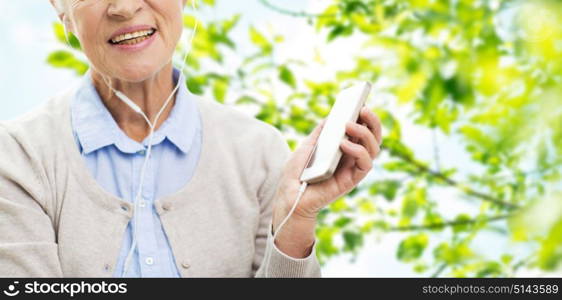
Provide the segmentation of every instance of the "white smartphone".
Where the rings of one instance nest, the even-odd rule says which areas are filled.
[[[331,177],[334,173],[342,156],[342,152],[340,149],[341,142],[348,138],[345,132],[347,122],[357,122],[360,111],[369,96],[372,86],[370,82],[361,82],[343,90],[337,95],[336,100],[327,118],[308,163],[301,176],[300,180],[310,184],[323,181]]]

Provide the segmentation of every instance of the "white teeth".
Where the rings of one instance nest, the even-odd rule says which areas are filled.
[[[154,33],[154,29],[149,29],[151,30],[143,30],[135,32],[123,34],[113,38],[112,40],[111,38],[111,42],[115,44],[123,41],[132,39],[149,35],[153,33]]]

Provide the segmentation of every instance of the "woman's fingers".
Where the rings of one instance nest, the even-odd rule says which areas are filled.
[[[360,180],[365,177],[372,168],[373,163],[373,159],[377,157],[380,151],[380,144],[382,141],[382,133],[380,119],[371,111],[368,108],[364,107],[360,112],[359,122],[366,124],[364,125],[360,125],[356,123],[349,122],[346,126],[346,133],[350,138],[343,141],[341,145],[341,149],[345,155],[344,160],[353,160],[354,167],[359,171],[357,178],[353,178],[353,181]]]
[[[371,170],[373,162],[366,148],[361,145],[352,142],[348,140],[344,140],[341,145],[341,148],[344,154],[348,155],[355,159],[355,164],[358,170],[362,173],[366,174]]]
[[[380,120],[376,114],[372,112],[369,108],[365,107],[363,107],[360,112],[360,116],[359,118],[361,122],[364,122],[375,137],[379,145],[379,147],[382,142],[382,129]]]
[[[342,151],[351,158],[350,165],[353,164],[362,172],[366,173],[370,171],[372,167],[372,160],[376,158],[380,151],[380,144],[382,140],[381,125],[379,118],[370,110],[366,107],[362,107],[360,113],[358,122],[365,124],[363,126],[356,123],[351,123],[346,124],[346,132],[350,139],[343,141],[341,147]],[[298,173],[302,172],[308,163],[314,152],[314,147],[325,124],[326,120],[322,120],[310,134],[305,139],[297,150],[298,154],[293,161],[293,172]]]
[[[356,123],[348,122],[346,125],[346,133],[351,137],[350,141],[354,143],[359,143],[364,146],[367,150],[372,160],[376,157],[380,151],[380,148],[378,142],[373,133],[373,132],[368,129],[367,126],[360,125]]]

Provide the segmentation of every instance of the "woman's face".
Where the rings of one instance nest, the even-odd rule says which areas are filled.
[[[65,0],[69,2],[67,14],[69,25],[69,30],[78,36],[84,52],[88,58],[93,68],[104,75],[129,82],[140,82],[153,76],[171,61],[177,43],[181,36],[182,30],[182,10],[186,0]]]

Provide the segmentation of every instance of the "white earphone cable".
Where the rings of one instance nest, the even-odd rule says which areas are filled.
[[[122,93],[113,89],[104,76],[104,80],[108,86],[116,95],[116,96],[122,100],[136,112],[143,116],[150,127],[150,131],[147,149],[140,176],[140,181],[137,193],[134,199],[133,222],[133,230],[131,247],[126,258],[123,269],[122,277],[125,277],[129,269],[131,260],[137,245],[138,202],[143,190],[146,169],[152,152],[152,142],[155,128],[161,115],[179,88],[182,81],[184,68],[188,57],[191,52],[194,37],[195,37],[198,27],[198,22],[196,22],[189,42],[190,46],[186,51],[182,63],[182,65],[176,86],[156,116],[152,123],[149,119],[137,105]],[[195,0],[192,3],[192,8],[196,10]]]
[[[276,231],[273,236],[273,240],[275,240],[280,231],[292,215],[294,211],[298,205],[308,185],[308,183],[304,181],[303,181],[300,186],[298,192],[296,200],[293,205],[291,209],[287,215],[283,220],[278,226]]]
[[[308,183],[304,181],[300,185],[296,199],[291,209],[287,215],[278,226],[275,231],[273,235],[273,243],[275,243],[276,238],[283,227],[292,215],[300,202],[301,199],[308,185]],[[269,269],[270,265],[270,264],[269,260],[266,264],[265,277],[270,277]]]
[[[301,181],[301,185],[300,185],[296,199],[292,207],[287,215],[278,226],[275,231],[272,238],[274,244],[276,239],[276,238],[283,227],[293,214],[296,208],[300,202],[302,197],[308,186],[308,183],[305,181]],[[317,143],[316,143],[313,148],[309,154],[306,162],[303,166],[308,166],[313,156],[315,151],[316,151]],[[270,262],[266,262],[266,266],[265,275],[266,278],[270,276],[269,270]]]

